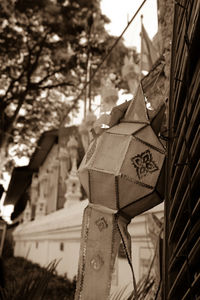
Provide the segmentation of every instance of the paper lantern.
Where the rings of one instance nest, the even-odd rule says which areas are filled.
[[[119,124],[108,129],[91,143],[79,169],[79,174],[80,180],[88,196],[91,203],[103,205],[114,210],[119,210],[131,218],[154,206],[162,201],[163,197],[163,176],[164,170],[163,166],[165,157],[165,150],[158,138],[148,119],[141,89],[139,89],[136,100],[131,103],[124,118]]]
[[[103,235],[96,240],[96,245],[93,249],[99,257],[99,261],[105,262],[102,266],[102,272],[105,271],[107,261],[102,245],[107,234],[110,234],[110,245],[112,245],[112,239],[117,240],[114,228],[116,227],[115,223],[109,227],[108,225],[108,210],[110,213],[110,217],[113,221],[116,215],[118,216],[117,223],[117,227],[124,242],[129,256],[131,252],[128,244],[130,239],[128,236],[127,227],[128,222],[134,217],[151,208],[160,203],[163,199],[165,149],[157,136],[160,126],[164,109],[162,108],[154,119],[150,121],[147,115],[144,98],[141,86],[139,86],[135,101],[131,101],[129,106],[123,118],[119,123],[106,130],[92,141],[84,158],[79,169],[79,174],[80,180],[88,196],[90,203],[90,209],[95,209],[95,215],[99,211],[99,217],[96,216],[96,221],[87,221],[88,227],[84,229],[82,238],[88,237],[92,230],[93,242],[99,229],[95,225],[98,221],[103,224],[107,224]],[[85,249],[82,245],[82,251],[88,254],[84,257],[91,262],[92,258],[90,242],[85,242]],[[90,299],[107,299],[102,286],[107,285],[102,283],[101,287],[103,296],[99,294]],[[96,272],[92,279],[96,278],[96,284],[98,287],[99,274]],[[83,279],[83,290],[87,288],[88,283]],[[87,299],[83,291],[82,296],[75,299]],[[111,257],[109,264],[112,265],[115,258]],[[117,252],[110,246],[109,251]],[[115,115],[121,111],[114,110]],[[106,207],[107,215],[103,215]],[[89,215],[93,218],[92,210]],[[113,272],[111,267],[108,272]],[[126,225],[124,220],[127,220]],[[115,245],[118,247],[119,243]],[[91,271],[87,270],[86,273]]]

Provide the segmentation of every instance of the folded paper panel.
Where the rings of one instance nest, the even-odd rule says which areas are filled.
[[[155,133],[157,135],[160,131],[163,121],[165,117],[165,104],[163,104],[160,108],[159,110],[154,116],[151,122],[151,126]]]
[[[101,205],[109,208],[115,210],[117,209],[116,190],[115,181],[115,177],[114,175],[109,173],[92,170],[89,171],[90,183],[90,199],[91,203],[95,204],[99,204]]]
[[[130,143],[124,160],[121,168],[119,173],[126,175],[131,178],[135,181],[147,186],[154,187],[155,185],[165,158],[164,154],[161,153],[152,148],[137,140],[133,137]]]
[[[165,183],[165,162],[164,162],[161,169],[160,174],[157,181],[155,189],[160,196],[160,197],[163,201],[164,197]]]
[[[120,174],[122,175],[118,177],[118,185],[119,201],[120,209],[131,203],[133,203],[149,194],[152,193],[153,190],[154,189],[143,185],[140,185],[138,182],[124,174]]]
[[[164,200],[160,198],[160,197],[156,191],[154,191],[150,194],[149,194],[146,196],[139,199],[133,203],[130,204],[122,209],[121,209],[123,213],[125,213],[128,217],[132,218],[150,209],[159,204]]]
[[[147,125],[143,124],[137,123],[129,123],[123,122],[119,124],[113,127],[112,127],[105,132],[111,133],[127,135],[129,135],[133,134]]]
[[[163,146],[154,132],[151,127],[152,126],[146,126],[141,130],[132,135],[134,136],[134,137],[142,141],[144,142],[142,143],[148,144],[152,148],[159,149],[157,150],[165,154],[165,150]]]
[[[106,132],[102,134],[103,139],[98,148],[95,155],[95,160],[93,164],[92,163],[92,168],[96,170],[99,170],[114,173],[112,174],[117,174],[118,172],[124,157],[129,143],[130,137],[131,136],[125,136],[113,134],[110,134]]]
[[[101,137],[97,138],[99,139],[96,138],[91,142],[85,155],[79,167],[78,172],[81,183],[89,198],[89,178],[88,171],[92,166],[93,162],[95,158],[95,152],[97,151],[98,147],[98,146],[101,142]]]
[[[98,139],[94,139],[89,146],[87,151],[79,167],[78,172],[79,173],[85,169],[88,169],[92,164],[93,159],[94,161],[94,157],[95,151],[97,147],[97,143],[98,143],[100,142],[96,140]]]
[[[84,164],[89,166],[90,164],[91,166],[93,159],[94,161],[94,154],[97,147],[97,143],[100,142],[96,140],[98,139],[94,139],[89,146],[89,148],[87,152],[87,156],[86,154]]]
[[[87,169],[85,168],[81,169],[79,171],[79,178],[84,189],[88,197],[89,197],[89,173]]]
[[[121,238],[117,228],[115,214],[106,212],[104,209],[88,206],[84,212],[83,223],[83,227],[81,239],[81,252],[85,254],[79,257],[79,267],[77,284],[76,289],[75,300],[93,300],[108,299],[111,281],[111,276],[113,271],[115,259],[117,254]]]
[[[98,152],[98,148],[102,141],[102,135],[97,137],[96,137],[92,140],[84,157],[80,167],[82,167],[84,165],[85,167],[89,167],[92,166],[93,162],[94,162],[96,153]]]
[[[130,104],[130,101],[125,101],[125,102],[117,106],[113,107],[110,114],[109,127],[113,127],[113,126],[118,124],[121,119],[123,119],[125,113]]]
[[[145,100],[144,102],[144,97],[141,85],[139,85],[138,88],[135,99],[132,101],[131,102],[128,108],[124,117],[124,120],[126,120],[126,122],[133,122],[144,123],[149,124],[149,121],[146,109]]]

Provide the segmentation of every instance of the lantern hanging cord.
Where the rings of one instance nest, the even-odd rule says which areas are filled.
[[[143,6],[146,2],[148,0],[144,0],[139,7],[131,19],[127,24],[126,26],[120,35],[113,44],[107,53],[103,58],[102,60],[94,71],[91,75],[90,79],[86,82],[81,91],[79,95],[74,99],[74,103],[73,104],[70,108],[70,111],[75,107],[77,102],[82,95],[87,86],[91,83],[95,76],[98,71],[104,63],[118,43],[123,36],[126,31],[137,15]],[[66,115],[63,119],[63,122],[68,114],[68,111]],[[61,123],[62,125],[62,122]]]

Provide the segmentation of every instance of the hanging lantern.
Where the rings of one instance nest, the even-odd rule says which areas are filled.
[[[90,203],[85,212],[83,223],[83,228],[80,259],[76,299],[90,300],[95,299],[107,299],[109,295],[108,284],[109,279],[112,272],[115,258],[120,242],[120,236],[127,251],[127,258],[131,265],[130,237],[127,230],[127,226],[131,219],[136,216],[160,203],[163,199],[165,150],[162,144],[157,137],[161,123],[160,114],[163,114],[163,108],[155,118],[150,122],[146,110],[143,92],[140,85],[137,92],[136,99],[131,101],[125,114],[120,123],[111,127],[95,138],[90,145],[79,169],[80,180],[88,196]],[[90,298],[88,290],[89,288],[93,289],[94,294]],[[120,110],[113,109],[113,114],[119,114]],[[108,259],[108,253],[113,253]],[[89,285],[92,281],[93,288]]]

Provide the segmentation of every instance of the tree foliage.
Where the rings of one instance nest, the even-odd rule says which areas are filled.
[[[30,155],[35,145],[35,141],[43,131],[58,126],[63,116],[68,114],[70,110],[78,107],[78,96],[84,84],[89,52],[92,69],[95,70],[103,57],[107,52],[114,38],[109,36],[103,25],[110,20],[100,13],[100,0],[2,0],[0,4],[0,61],[1,65],[0,74],[0,149],[8,153],[8,145],[12,146],[13,153]],[[93,87],[96,93],[98,92],[100,77],[110,70],[120,74],[120,67],[123,63],[123,57],[127,51],[122,41],[113,53],[108,62],[96,76]]]

